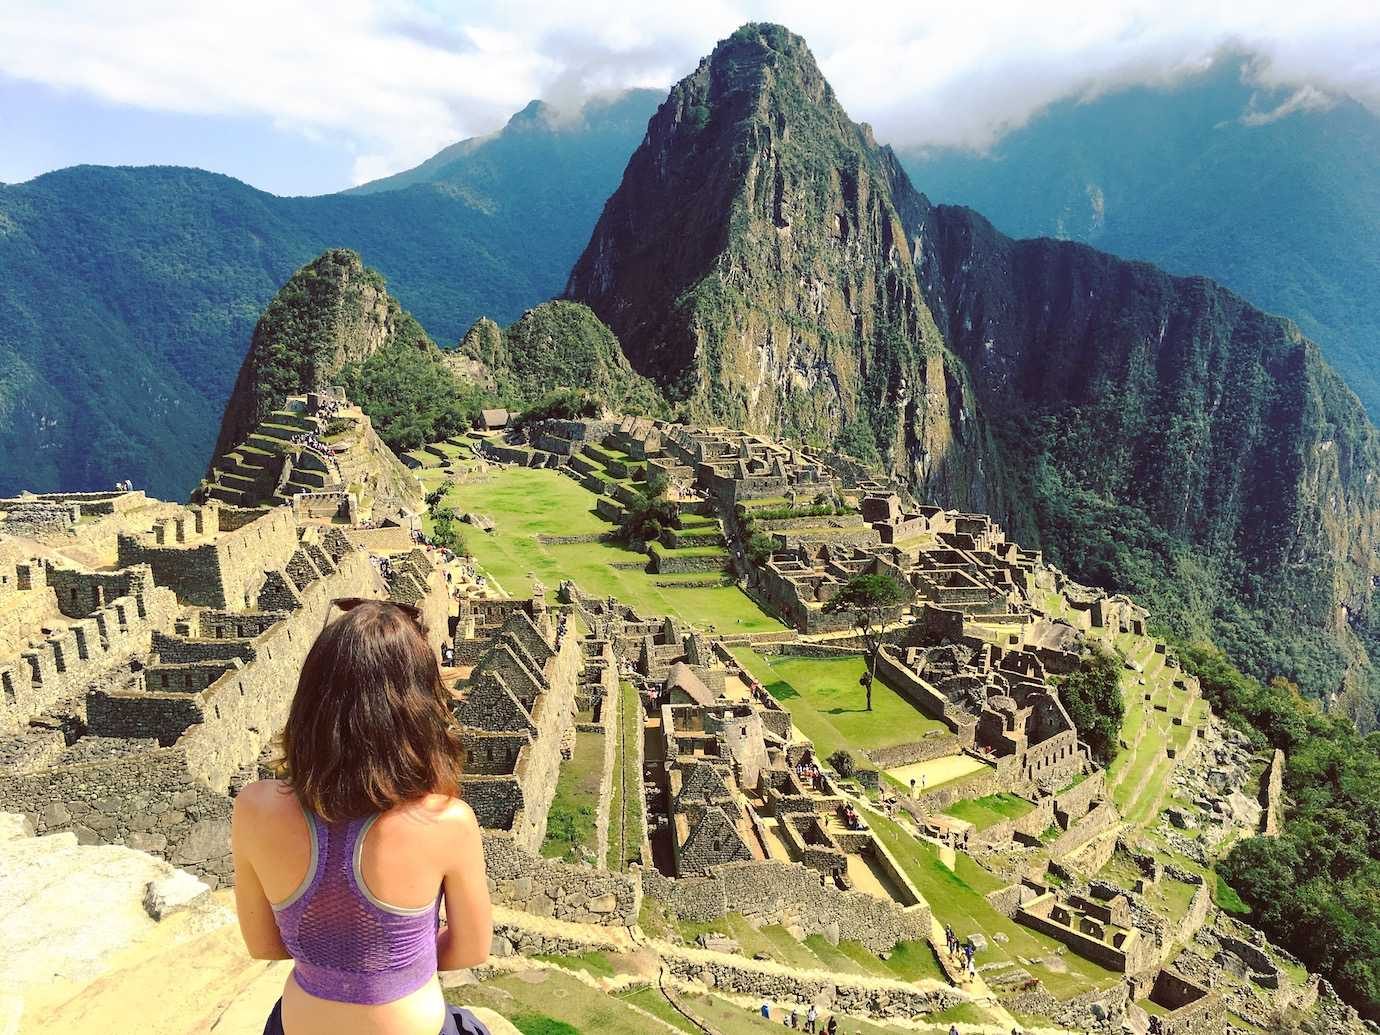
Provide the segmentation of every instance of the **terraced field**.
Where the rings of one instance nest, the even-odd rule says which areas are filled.
[[[450,487],[444,500],[459,512],[475,511],[494,520],[494,532],[468,534],[465,541],[481,568],[508,593],[518,597],[530,592],[530,576],[537,577],[553,590],[563,579],[573,579],[586,594],[612,595],[645,615],[673,614],[701,628],[726,633],[776,632],[785,629],[735,586],[687,579],[684,585],[666,584],[669,577],[645,572],[646,556],[598,539],[613,527],[593,510],[598,497],[566,475],[547,469],[502,465]],[[543,543],[538,536],[588,536],[591,542]]]
[[[989,948],[979,955],[979,968],[994,964],[1020,968],[1041,979],[1056,998],[1066,998],[1094,987],[1108,987],[1122,977],[1072,953],[1052,939],[1016,923],[999,912],[983,897],[1006,883],[982,868],[965,853],[957,853],[954,870],[944,865],[934,847],[915,838],[893,821],[869,812],[865,821],[900,864],[931,907],[940,923],[951,925],[961,938],[978,931],[987,938]],[[1004,943],[994,938],[997,933],[1005,936]]]
[[[791,714],[796,725],[814,744],[819,755],[826,758],[837,749],[872,749],[914,742],[932,733],[948,733],[944,724],[925,715],[907,699],[878,680],[873,688],[873,711],[867,712],[865,691],[858,681],[865,671],[865,662],[861,656],[830,659],[761,654],[745,646],[732,649],[735,659],[764,685]]]
[[[1122,676],[1122,689],[1126,712],[1121,738],[1123,746],[1108,769],[1108,783],[1112,798],[1127,821],[1136,826],[1152,825],[1164,806],[1175,762],[1168,752],[1180,755],[1191,745],[1196,729],[1206,721],[1208,703],[1191,697],[1188,691],[1174,685],[1179,672],[1165,665],[1164,655],[1155,650],[1154,642],[1144,637],[1125,635],[1117,637],[1116,644],[1130,662],[1140,667],[1140,671],[1125,669]]]

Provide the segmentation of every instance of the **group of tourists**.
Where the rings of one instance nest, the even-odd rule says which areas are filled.
[[[858,813],[850,801],[841,806],[841,815],[846,828],[850,830],[859,830],[866,829],[860,818]]]
[[[838,1035],[838,1022],[836,1016],[831,1016],[822,1024],[817,1006],[812,1003],[807,1007],[803,1000],[797,1005],[793,1005],[788,1012],[782,1012],[781,1019],[784,1026],[820,1035]],[[764,999],[760,1008],[761,1018],[772,1020],[772,1008],[770,1002]]]
[[[819,767],[814,761],[802,761],[796,767],[796,774],[808,787],[817,791],[822,789],[823,776]]]
[[[976,976],[975,954],[977,950],[975,944],[972,939],[960,939],[950,926],[946,925],[945,930],[947,951],[950,957],[960,957],[968,977],[972,978]]]
[[[334,458],[334,448],[316,434],[312,432],[300,432],[292,436],[291,443],[295,445],[304,447],[316,452],[328,458]]]

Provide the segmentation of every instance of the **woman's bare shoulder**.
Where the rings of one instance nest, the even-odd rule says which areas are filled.
[[[447,836],[461,836],[471,833],[478,833],[479,827],[476,817],[468,804],[458,797],[442,794],[430,794],[408,806],[414,813]]]
[[[246,785],[236,795],[234,806],[235,813],[239,815],[252,814],[258,816],[268,815],[295,805],[294,796],[290,786],[284,781],[275,779],[265,779],[256,781]]]

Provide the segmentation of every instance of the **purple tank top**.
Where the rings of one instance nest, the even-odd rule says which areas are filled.
[[[379,901],[368,889],[361,874],[360,859],[364,838],[377,816],[329,824],[304,809],[311,838],[311,856],[306,877],[294,893],[273,908],[284,945],[295,960],[294,978],[306,992],[321,999],[358,1004],[381,1004],[399,999],[425,985],[437,971],[436,939],[439,928],[440,892],[435,903],[417,908],[403,908]]]

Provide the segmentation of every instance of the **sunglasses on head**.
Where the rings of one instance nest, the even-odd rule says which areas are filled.
[[[347,612],[362,604],[370,603],[386,605],[399,609],[414,621],[420,624],[422,619],[422,610],[414,605],[388,600],[380,600],[372,598],[352,597],[335,598],[329,603],[343,612]]]

